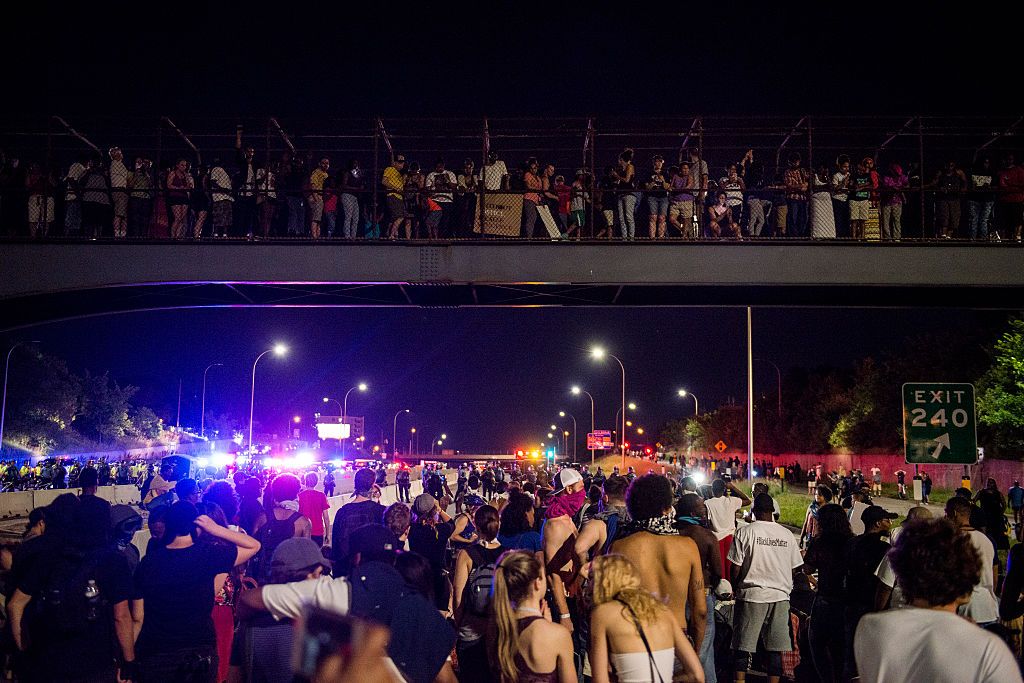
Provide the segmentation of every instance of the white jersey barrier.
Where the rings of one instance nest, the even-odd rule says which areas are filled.
[[[65,489],[48,489],[0,493],[0,518],[25,517],[33,509],[46,506],[59,496],[66,493],[80,495],[81,488],[67,488]],[[140,490],[133,485],[98,486],[97,495],[113,504],[139,504]]]

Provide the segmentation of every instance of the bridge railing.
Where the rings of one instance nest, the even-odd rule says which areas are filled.
[[[1005,163],[1018,145],[1022,117],[847,117],[811,116],[725,117],[689,116],[635,119],[404,119],[281,121],[275,118],[234,121],[206,118],[92,118],[72,122],[56,115],[48,120],[0,121],[0,232],[7,238],[154,240],[173,239],[355,240],[372,239],[678,239],[797,238],[855,240],[1019,238],[1024,198],[1024,170]],[[382,183],[391,166],[391,191]]]

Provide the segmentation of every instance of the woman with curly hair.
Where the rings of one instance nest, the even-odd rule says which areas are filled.
[[[622,555],[611,554],[594,558],[591,571],[592,609],[589,653],[593,683],[608,683],[612,672],[619,683],[666,683],[673,680],[674,663],[678,660],[688,680],[704,681],[703,666],[678,621],[668,608],[642,587],[640,576],[632,562]]]

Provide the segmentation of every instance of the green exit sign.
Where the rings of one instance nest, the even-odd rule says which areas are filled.
[[[905,454],[906,462],[910,464],[975,464],[978,458],[976,429],[975,396],[973,385],[964,383],[906,383],[902,387]]]

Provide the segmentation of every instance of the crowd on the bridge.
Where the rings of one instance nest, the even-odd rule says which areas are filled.
[[[798,534],[778,523],[778,505],[762,481],[746,492],[722,468],[703,482],[701,466],[666,475],[646,461],[627,471],[517,464],[394,469],[395,495],[380,497],[390,482],[386,467],[358,469],[332,520],[332,490],[317,472],[238,471],[228,477],[202,480],[178,476],[170,464],[147,476],[140,506],[112,505],[96,495],[97,468],[83,468],[81,494],[65,493],[30,515],[22,542],[0,546],[6,664],[18,681],[407,681],[642,682],[744,680],[748,674],[805,681],[1021,681],[1019,627],[1024,608],[1024,544],[1012,547],[1004,574],[996,550],[1007,550],[1005,508],[1021,513],[1024,491],[1016,481],[1005,497],[992,480],[974,496],[965,488],[947,501],[943,520],[928,506],[913,507],[898,528],[856,471],[842,477],[842,489],[816,483],[805,526]],[[145,553],[132,543],[148,515]]]
[[[782,237],[812,239],[899,240],[905,237],[1020,240],[1024,213],[1024,171],[1011,152],[992,157],[983,151],[965,165],[951,159],[935,170],[922,169],[917,161],[842,154],[808,169],[798,151],[769,164],[754,149],[719,166],[710,166],[703,148],[681,149],[674,163],[657,153],[642,161],[628,148],[608,167],[560,169],[534,156],[511,168],[492,150],[479,168],[473,158],[412,160],[397,151],[383,170],[365,168],[358,158],[347,159],[339,170],[330,157],[286,150],[279,159],[261,159],[253,146],[245,144],[239,127],[234,158],[219,158],[194,166],[183,158],[155,165],[145,152],[130,158],[117,146],[104,155],[88,154],[59,170],[0,156],[0,218],[10,233],[40,237],[164,238],[453,239],[492,236],[556,239],[732,239]],[[487,194],[499,200],[482,212]]]

